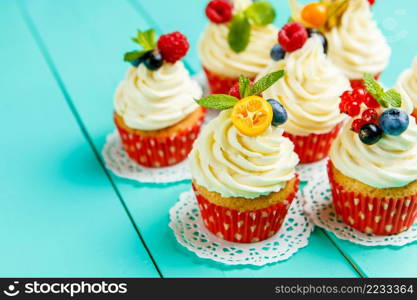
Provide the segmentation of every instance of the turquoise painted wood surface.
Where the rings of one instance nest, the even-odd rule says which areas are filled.
[[[0,3],[3,24],[14,24],[22,38],[16,40],[13,32],[0,31],[11,42],[0,45],[0,54],[15,55],[25,50],[33,56],[29,65],[26,61],[1,58],[10,68],[7,80],[0,76],[0,84],[11,98],[1,102],[10,112],[1,122],[8,124],[22,116],[29,120],[48,111],[59,111],[51,118],[38,120],[36,131],[41,132],[48,123],[58,123],[53,137],[44,135],[37,139],[36,154],[21,160],[19,155],[27,146],[8,132],[14,150],[6,166],[18,164],[25,175],[20,177],[1,167],[2,178],[9,175],[8,181],[0,183],[12,187],[22,182],[34,182],[34,188],[29,191],[11,189],[7,197],[13,199],[0,214],[1,225],[0,236],[7,236],[7,246],[0,250],[1,257],[11,257],[0,270],[0,276],[124,276],[158,276],[158,269],[163,277],[298,277],[417,276],[417,271],[410,262],[417,262],[416,244],[397,249],[389,247],[367,248],[342,241],[317,228],[308,245],[288,261],[260,268],[248,267],[230,267],[200,259],[177,244],[168,224],[168,210],[177,200],[179,194],[191,187],[189,182],[168,185],[140,184],[118,178],[103,170],[93,153],[100,153],[106,134],[114,129],[111,119],[113,93],[128,67],[121,59],[123,53],[135,46],[129,39],[137,28],[155,27],[161,33],[180,29],[189,37],[192,47],[186,61],[191,72],[196,73],[201,70],[196,50],[196,43],[206,23],[204,12],[205,0],[153,0],[61,0],[18,0],[20,11],[8,0]],[[387,86],[392,84],[400,70],[409,65],[414,54],[417,44],[411,30],[414,23],[411,9],[416,5],[410,0],[397,1],[379,0],[374,12],[393,49],[393,59],[382,79]],[[274,0],[278,13],[277,24],[281,25],[287,20],[289,13],[286,0]],[[15,83],[22,77],[22,69],[37,76],[25,77],[25,89],[17,91]],[[45,104],[41,106],[35,101],[26,103],[29,110],[23,114],[20,100],[27,97]],[[29,246],[34,250],[24,263],[17,263]],[[27,128],[20,125],[14,130],[19,132]],[[57,161],[65,167],[56,170]],[[59,235],[59,244],[54,238],[59,233],[66,233]],[[42,172],[38,173],[36,166],[42,166]],[[143,239],[143,246],[138,231]]]
[[[2,98],[0,102],[2,151],[0,158],[0,185],[2,192],[0,196],[0,276],[23,277],[54,276],[153,277],[159,276],[125,211],[101,167],[81,132],[57,84],[13,1],[3,0],[0,4],[0,26],[1,30],[0,57],[1,74],[0,83]]]

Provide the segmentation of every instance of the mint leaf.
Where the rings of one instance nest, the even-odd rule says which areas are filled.
[[[131,51],[124,54],[124,61],[131,62],[139,58],[144,55],[144,54],[149,51],[145,51],[147,50],[140,51],[134,50],[135,51]]]
[[[276,15],[275,16],[275,11],[271,4],[269,2],[265,1],[260,1],[252,3],[245,11],[245,14],[247,18],[251,20],[255,25],[261,26],[265,26],[272,23],[275,19]]]
[[[155,31],[154,29],[150,29],[144,32],[143,32],[139,30],[137,32],[137,36],[136,38],[132,38],[132,40],[142,46],[144,50],[151,50],[155,49],[156,45],[155,35]]]
[[[251,95],[251,88],[249,79],[245,76],[244,75],[240,75],[239,80],[239,89],[241,98],[243,98],[247,97]]]
[[[266,75],[257,81],[254,85],[252,89],[252,95],[259,95],[270,87],[277,81],[282,77],[284,76],[284,70],[278,70],[280,71],[273,72]]]
[[[381,97],[383,100],[393,107],[401,107],[402,100],[401,98],[401,94],[397,91],[393,89],[390,89],[382,94]]]
[[[381,85],[375,80],[374,76],[368,73],[365,73],[364,76],[364,83],[366,88],[371,95],[375,98],[379,98],[384,92],[384,91]]]
[[[238,98],[229,95],[223,94],[214,94],[216,95],[212,95],[196,100],[195,100],[199,105],[207,108],[211,108],[219,110],[223,110],[231,108],[240,100]]]
[[[229,30],[228,37],[228,43],[231,49],[237,53],[244,51],[249,44],[251,27],[249,21],[245,15],[244,12],[240,12],[233,17]]]

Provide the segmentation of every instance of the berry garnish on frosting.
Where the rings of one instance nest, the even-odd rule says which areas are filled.
[[[137,36],[131,39],[142,47],[141,51],[140,49],[125,53],[124,60],[130,62],[134,67],[138,67],[142,63],[151,71],[157,70],[162,66],[164,61],[170,63],[174,63],[176,62],[185,56],[189,48],[189,44],[187,39],[183,34],[178,31],[160,36],[159,40],[156,42],[155,34],[155,30],[151,29],[144,32],[137,30]]]
[[[341,102],[339,106],[341,112],[349,115],[350,117],[355,118],[352,122],[351,129],[358,134],[360,139],[364,144],[371,145],[376,143],[382,138],[383,134],[387,135],[396,136],[400,135],[408,128],[409,122],[409,117],[406,112],[400,109],[401,105],[401,96],[396,90],[392,89],[385,91],[383,87],[377,82],[371,74],[365,74],[364,77],[365,88],[356,88],[351,91],[345,91],[341,96]]]
[[[258,26],[266,26],[274,22],[276,14],[271,4],[267,1],[257,1],[252,3],[243,10],[236,12],[233,16],[233,4],[226,0],[213,0],[208,3],[205,11],[207,16],[210,21],[216,24],[223,24],[228,23],[229,32],[228,33],[228,43],[230,47],[234,52],[239,53],[246,49],[250,40],[251,26],[255,25]]]
[[[285,24],[278,34],[278,44],[273,46],[270,52],[270,56],[274,61],[278,61],[284,58],[286,53],[295,51],[303,47],[309,37],[318,36],[322,43],[323,47],[324,53],[327,53],[328,45],[326,37],[321,33],[314,29],[310,28],[306,28],[303,24],[299,23],[292,22]]]
[[[223,94],[215,94],[195,101],[203,107],[221,110],[232,109],[231,116],[233,124],[240,133],[247,136],[254,137],[259,135],[265,132],[269,126],[278,126],[284,124],[287,119],[287,114],[284,108],[279,102],[274,99],[270,99],[266,100],[259,95],[270,87],[284,75],[284,70],[279,70],[268,74],[252,84],[248,78],[242,75],[240,76],[238,85],[231,88],[229,95]]]
[[[322,0],[318,2],[314,2],[303,6],[298,4],[296,0],[290,0],[291,13],[292,15],[291,19],[296,22],[302,23],[304,25],[309,28],[315,28],[321,31],[325,32],[336,26],[339,26],[341,19],[349,4],[349,0]],[[375,0],[367,0],[371,6],[375,3]]]

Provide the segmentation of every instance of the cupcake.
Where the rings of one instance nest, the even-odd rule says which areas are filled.
[[[352,87],[358,87],[363,86],[362,76],[366,73],[370,73],[377,79],[386,67],[389,61],[391,50],[384,36],[377,26],[376,22],[372,19],[371,6],[376,1],[372,0],[325,0],[318,3],[311,3],[302,7],[298,5],[296,0],[290,0],[293,18],[297,21],[302,23],[308,27],[315,28],[325,34],[327,38],[329,47],[328,55],[332,61],[350,80]]]
[[[241,73],[253,81],[259,72],[266,66],[269,61],[269,50],[274,44],[277,31],[276,27],[272,23],[275,18],[275,13],[270,3],[265,1],[255,2],[248,0],[235,0],[231,1],[223,0],[211,0],[206,7],[206,14],[210,22],[202,35],[199,45],[199,55],[208,80],[209,86],[211,93],[218,94],[220,93],[227,94],[228,90],[236,83]]]
[[[202,91],[197,82],[191,80],[188,72],[180,60],[187,53],[189,45],[185,36],[178,32],[162,35],[156,43],[154,30],[149,30],[145,32],[138,31],[137,36],[133,40],[142,46],[143,50],[136,50],[125,54],[125,60],[132,64],[125,78],[120,84],[117,89],[114,102],[115,107],[114,120],[124,148],[129,157],[139,164],[146,167],[165,167],[181,162],[187,157],[198,134],[204,118],[204,110],[195,103],[194,99],[201,97]]]
[[[283,136],[283,129],[279,126],[285,122],[287,117],[285,110],[275,99],[267,101],[257,95],[270,83],[282,76],[282,72],[278,72],[251,88],[248,79],[243,80],[240,87],[244,94],[243,100],[225,95],[213,95],[198,101],[202,106],[224,110],[205,127],[196,142],[190,155],[193,188],[197,199],[205,226],[214,234],[223,239],[234,242],[247,243],[257,242],[269,238],[278,232],[298,189],[298,178],[295,172],[298,159],[291,141]]]
[[[383,235],[397,234],[408,229],[416,221],[417,215],[417,126],[413,117],[400,108],[401,104],[401,96],[396,90],[385,91],[373,78],[372,74],[366,74],[365,83],[367,90],[363,93],[348,92],[342,103],[343,111],[349,114],[352,118],[344,127],[341,133],[332,145],[328,170],[335,210],[346,224],[362,232]]]
[[[317,161],[327,157],[332,142],[339,132],[344,117],[339,111],[340,96],[342,92],[349,88],[349,81],[341,71],[333,65],[326,55],[326,38],[317,31],[308,31],[301,23],[287,23],[279,33],[279,45],[275,45],[271,51],[272,60],[268,67],[261,72],[260,76],[271,71],[281,69],[285,70],[284,78],[277,82],[263,93],[264,98],[276,98],[284,106],[288,113],[288,120],[284,125],[285,135],[291,139],[295,145],[295,150],[303,164]]]
[[[417,58],[415,58],[413,64],[411,68],[404,71],[399,77],[395,86],[395,87],[401,94],[403,98],[403,108],[407,111],[411,111],[413,116],[417,118]]]

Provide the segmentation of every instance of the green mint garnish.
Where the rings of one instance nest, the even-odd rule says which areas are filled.
[[[237,53],[239,53],[245,50],[249,44],[251,27],[248,19],[245,15],[244,12],[240,12],[233,17],[229,30],[228,37],[228,42],[231,49]]]
[[[284,76],[284,70],[280,70],[275,72],[266,75],[257,81],[254,85],[252,89],[252,95],[256,95],[260,94],[266,90],[282,77]]]
[[[276,15],[274,10],[272,6],[269,2],[265,1],[257,1],[259,2],[254,2],[250,5],[244,10],[236,14],[233,18],[230,25],[228,36],[228,42],[231,49],[237,53],[244,51],[247,47],[250,41],[251,25],[252,24],[259,26],[265,26],[274,22]]]
[[[260,94],[270,87],[284,75],[284,70],[280,70],[275,72],[267,74],[254,84],[253,88],[251,88],[249,79],[242,74],[239,78],[239,89],[241,98],[247,97]],[[199,105],[207,108],[211,108],[219,110],[224,110],[232,108],[239,100],[238,98],[229,95],[223,94],[216,94],[196,100],[195,100]]]
[[[249,6],[247,8],[245,11],[245,15],[256,25],[261,26],[265,26],[274,22],[276,15],[275,16],[275,11],[271,4],[269,2],[265,1],[259,1],[253,3]]]
[[[139,30],[137,32],[137,36],[132,38],[133,41],[138,44],[144,49],[140,50],[136,50],[128,52],[124,54],[124,61],[132,62],[133,61],[140,58],[142,56],[146,53],[155,49],[156,45],[155,30],[151,29],[148,30],[144,32],[143,32]]]
[[[395,107],[401,107],[402,100],[400,93],[393,89],[387,90],[389,91],[384,91],[384,89],[375,79],[373,75],[366,73],[364,76],[364,83],[367,90],[378,102],[382,107],[387,108],[390,106]]]
[[[199,105],[207,108],[211,108],[219,110],[225,110],[233,107],[233,106],[240,100],[235,97],[229,95],[223,94],[214,94],[216,95],[212,95],[196,100],[196,101]]]
[[[250,85],[250,81],[246,76],[242,75],[240,75],[239,80],[239,89],[241,97],[244,98],[250,95],[251,95],[252,89]]]

